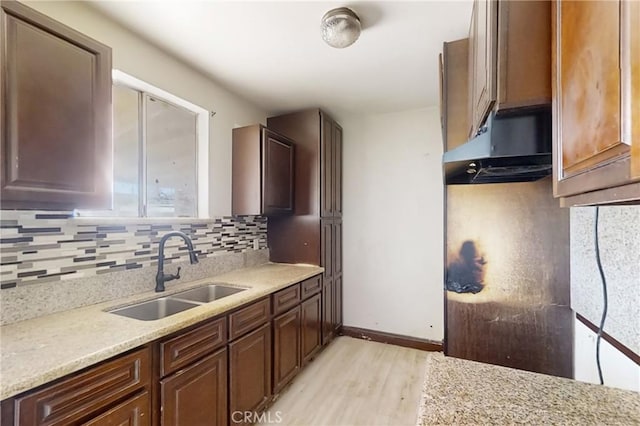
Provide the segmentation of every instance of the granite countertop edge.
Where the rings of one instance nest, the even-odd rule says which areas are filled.
[[[168,286],[165,296],[210,283],[215,283],[248,288],[247,290],[155,321],[143,321],[115,315],[106,311],[113,309],[157,298],[158,294],[153,291],[19,322],[0,327],[0,400],[7,399],[146,344],[203,321],[226,313],[241,306],[269,295],[288,286],[322,273],[324,269],[316,266],[269,263],[239,270],[208,278]]]

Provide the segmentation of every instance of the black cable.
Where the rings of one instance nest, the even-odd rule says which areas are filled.
[[[604,385],[603,377],[600,359],[600,345],[608,308],[608,302],[607,285],[605,276],[600,257],[599,238],[598,230],[599,214],[599,207],[596,205],[595,218],[595,251],[597,264],[601,279],[603,292],[603,309],[600,323],[597,335],[596,346],[596,361],[600,383],[602,385]]]

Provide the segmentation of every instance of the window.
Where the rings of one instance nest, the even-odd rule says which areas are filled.
[[[169,217],[207,217],[208,203],[208,135],[209,115],[206,110],[118,71],[114,71],[113,102],[113,133],[114,149],[113,210],[106,212],[81,212],[80,216]]]

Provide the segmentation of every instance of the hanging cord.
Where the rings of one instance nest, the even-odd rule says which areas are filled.
[[[608,308],[608,302],[607,285],[605,276],[600,257],[599,236],[598,232],[599,212],[599,206],[596,206],[595,217],[595,246],[596,260],[602,283],[603,297],[603,309],[600,323],[597,335],[596,346],[596,361],[600,383],[602,385],[604,385],[600,356],[600,345]]]

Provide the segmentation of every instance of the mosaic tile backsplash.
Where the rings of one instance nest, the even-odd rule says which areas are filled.
[[[163,235],[171,231],[182,231],[191,237],[194,248],[201,259],[223,253],[240,253],[250,250],[267,248],[267,218],[259,216],[219,217],[208,219],[185,219],[184,223],[162,220],[155,224],[149,223],[149,219],[114,220],[98,219],[76,218],[69,212],[1,211],[0,220],[0,289],[14,288],[30,284],[72,279],[140,268],[156,263],[158,255],[158,243]],[[165,248],[166,263],[185,259],[189,256],[182,239],[173,238],[167,241]]]

